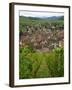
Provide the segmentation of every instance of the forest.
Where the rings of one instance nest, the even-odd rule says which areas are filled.
[[[57,77],[63,77],[64,75],[64,16],[60,16],[56,17],[54,16],[49,18],[45,17],[46,18],[31,17],[19,16],[19,78],[22,79],[40,78],[44,78]]]

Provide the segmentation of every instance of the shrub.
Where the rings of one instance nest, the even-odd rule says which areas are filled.
[[[60,77],[64,76],[64,52],[63,48],[58,48],[56,49],[48,55],[46,61],[48,66],[49,72],[52,78],[53,77]]]

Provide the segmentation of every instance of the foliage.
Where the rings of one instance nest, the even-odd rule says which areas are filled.
[[[64,76],[64,53],[63,48],[59,48],[55,49],[51,52],[50,53],[46,52],[47,53],[39,52],[41,53],[37,52],[33,52],[35,51],[29,47],[23,47],[25,48],[20,48],[20,51],[19,64],[20,62],[19,67],[19,73],[20,79],[23,79],[28,78],[26,79],[31,78],[39,78],[54,77],[60,77]]]
[[[63,48],[58,48],[56,49],[52,52],[52,53],[48,55],[46,61],[48,66],[49,72],[52,78],[53,77],[60,77],[64,75],[64,53]]]

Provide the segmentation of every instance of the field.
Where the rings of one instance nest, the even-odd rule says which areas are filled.
[[[19,34],[19,78],[22,79],[40,78],[59,77],[63,77],[64,75],[64,18],[63,16],[59,17],[43,18],[28,17],[20,16],[19,19],[19,31],[20,29]]]

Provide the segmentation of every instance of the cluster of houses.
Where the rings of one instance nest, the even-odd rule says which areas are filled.
[[[35,49],[35,50],[39,51],[48,52],[54,49],[55,48],[60,47],[64,47],[64,31],[63,27],[61,27],[57,29],[53,26],[51,28],[41,27],[40,28],[36,27],[38,28],[34,27],[36,28],[32,27],[28,28],[27,26],[27,31],[22,33],[21,35],[20,33],[20,42],[19,43],[20,47],[25,47],[23,46],[29,45]]]

